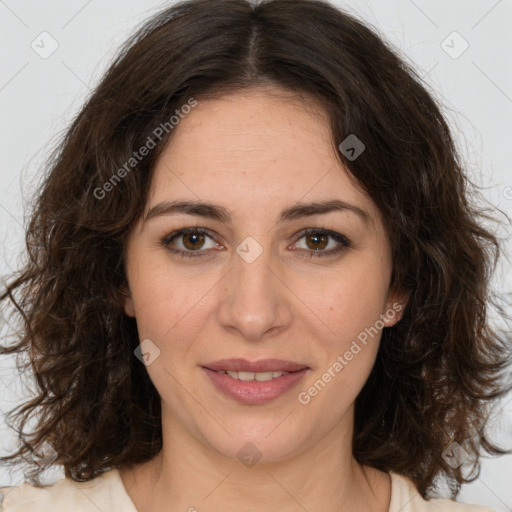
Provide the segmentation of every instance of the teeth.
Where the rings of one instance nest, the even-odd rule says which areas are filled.
[[[251,372],[239,371],[241,372],[233,371],[218,371],[218,373],[226,374],[235,379],[245,381],[254,381],[252,380],[261,381],[268,381],[289,373],[285,371],[263,372]]]

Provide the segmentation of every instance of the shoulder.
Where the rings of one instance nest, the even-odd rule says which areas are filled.
[[[390,472],[392,482],[391,501],[389,512],[487,512],[497,512],[487,507],[479,505],[469,505],[457,502],[451,499],[441,498],[428,500],[424,500],[416,488],[412,480],[396,473]]]
[[[72,510],[76,512],[96,512],[100,510],[136,512],[133,504],[124,490],[118,471],[113,469],[87,482],[76,482],[69,478],[63,478],[48,486],[37,487],[24,483],[18,486],[0,488],[0,492],[3,496],[3,503],[0,496],[0,512],[65,512]]]
[[[81,497],[77,494],[81,492],[75,487],[71,481],[67,479],[61,479],[51,485],[42,487],[37,487],[30,485],[26,482],[20,485],[12,487],[8,487],[0,489],[3,496],[1,512],[19,512],[32,511],[37,512],[47,510],[50,505],[60,511],[59,507],[68,506],[73,503],[80,503]]]

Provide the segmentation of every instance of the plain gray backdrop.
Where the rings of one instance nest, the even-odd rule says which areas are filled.
[[[143,0],[0,0],[0,131],[0,225],[1,249],[0,274],[4,276],[15,270],[20,259],[25,225],[24,209],[29,201],[44,159],[105,70],[118,47],[142,21],[161,8],[172,3]],[[369,22],[402,52],[403,57],[414,66],[441,102],[473,181],[482,187],[487,201],[512,216],[512,176],[510,163],[512,104],[512,69],[510,63],[512,48],[512,0],[365,0],[352,2],[341,0],[333,3]],[[494,459],[483,459],[480,479],[462,488],[458,501],[487,505],[501,512],[512,511],[512,455]],[[0,411],[5,411],[30,394],[30,376],[17,376],[13,370],[14,360],[4,357],[0,362]],[[493,422],[496,439],[508,448],[512,448],[512,395],[500,403]],[[495,277],[496,289],[504,293],[511,289],[512,277],[510,262],[504,260]],[[11,474],[0,468],[0,485],[18,485],[23,479],[22,472]],[[15,439],[2,421],[0,427],[0,449],[4,454]],[[58,468],[48,471],[49,480],[62,476]],[[506,253],[510,254],[511,245],[507,242]],[[9,328],[2,325],[2,334]]]

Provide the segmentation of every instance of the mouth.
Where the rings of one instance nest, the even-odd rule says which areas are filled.
[[[220,370],[215,372],[226,375],[228,375],[234,379],[248,382],[253,381],[263,382],[272,380],[282,376],[293,372],[280,371],[268,372],[261,372],[239,371],[234,371]]]
[[[308,368],[306,365],[287,360],[277,359],[264,359],[256,361],[251,361],[241,358],[235,359],[224,359],[204,364],[203,367],[214,371],[234,372],[251,374],[249,373],[261,373],[280,372],[289,373]]]
[[[283,395],[298,384],[304,377],[310,368],[304,365],[294,362],[275,359],[269,359],[252,362],[242,359],[231,359],[212,362],[202,366],[203,370],[210,379],[216,389],[229,398],[247,404],[262,404],[275,399]]]

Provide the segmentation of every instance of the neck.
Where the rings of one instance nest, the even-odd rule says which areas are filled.
[[[388,512],[391,489],[389,475],[373,468],[362,466],[356,462],[351,453],[351,431],[343,433],[340,428],[335,428],[326,436],[300,453],[277,461],[265,461],[264,457],[253,465],[247,465],[237,459],[226,457],[200,441],[176,422],[168,418],[163,423],[164,438],[162,451],[150,461],[130,468],[120,468],[120,474],[127,492],[139,512],[210,511],[237,512],[241,510],[249,512],[259,512],[263,510],[279,510],[285,512],[320,510],[336,512],[348,510]]]

